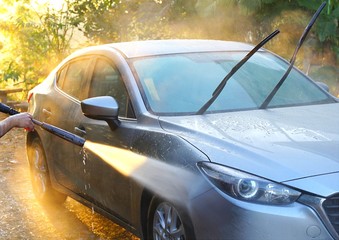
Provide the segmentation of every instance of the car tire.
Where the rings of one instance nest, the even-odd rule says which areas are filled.
[[[39,202],[43,203],[49,203],[62,204],[65,200],[67,196],[57,191],[52,187],[49,173],[45,155],[42,145],[39,139],[35,138],[31,143],[28,150],[28,156],[30,168],[31,179],[33,191],[35,196]]]
[[[161,200],[160,198],[154,198],[151,203],[148,219],[149,219],[148,226],[148,239],[155,240],[168,240],[172,239],[181,240],[194,239],[194,237],[186,223],[183,220],[183,216],[177,208],[169,202]]]

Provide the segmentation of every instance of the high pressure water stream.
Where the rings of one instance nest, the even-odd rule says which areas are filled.
[[[184,199],[192,197],[201,186],[197,176],[190,171],[182,167],[174,166],[168,163],[157,160],[138,154],[129,149],[122,149],[111,146],[96,143],[88,141],[86,141],[84,145],[85,151],[90,151],[111,167],[112,167],[112,171],[116,171],[143,186],[152,192],[156,193],[160,196],[173,201],[183,202]]]

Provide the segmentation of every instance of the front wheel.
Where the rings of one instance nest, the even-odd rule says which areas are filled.
[[[150,230],[148,235],[149,239],[158,240],[183,240],[192,239],[189,234],[189,230],[183,222],[183,218],[179,211],[170,203],[159,199],[155,199],[152,204],[149,218],[150,220],[148,229]]]
[[[44,151],[41,143],[39,139],[35,138],[30,145],[28,149],[28,154],[30,169],[33,191],[37,199],[42,203],[56,203],[60,204],[64,202],[66,198],[66,195],[60,193],[53,189],[52,185],[51,187],[50,177]]]

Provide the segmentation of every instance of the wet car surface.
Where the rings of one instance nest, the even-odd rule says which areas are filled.
[[[48,77],[43,83],[31,91],[29,110],[37,120],[58,126],[87,140],[82,148],[50,134],[39,128],[27,135],[28,156],[36,195],[42,202],[47,200],[62,203],[67,195],[109,218],[143,239],[338,239],[337,209],[339,194],[339,153],[336,147],[339,143],[339,102],[319,85],[294,67],[280,88],[268,102],[267,98],[289,67],[289,63],[278,56],[264,49],[258,51],[220,88],[224,78],[232,69],[254,47],[243,43],[207,40],[159,40],[109,44],[80,50],[63,61]],[[205,106],[218,92],[212,103]]]

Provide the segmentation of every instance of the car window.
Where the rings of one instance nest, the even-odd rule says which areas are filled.
[[[121,75],[117,69],[107,60],[102,58],[98,58],[96,62],[93,74],[91,79],[91,83],[89,93],[89,97],[106,96],[111,96],[115,98],[119,105],[119,116],[124,117],[131,117],[131,113],[129,111],[131,107],[128,105],[130,101],[128,99],[128,95],[122,79]]]
[[[81,99],[81,95],[86,79],[86,72],[88,68],[90,62],[90,58],[83,58],[85,59],[80,59],[73,61],[69,63],[63,68],[58,72],[57,86],[66,93],[79,100],[83,100]]]

